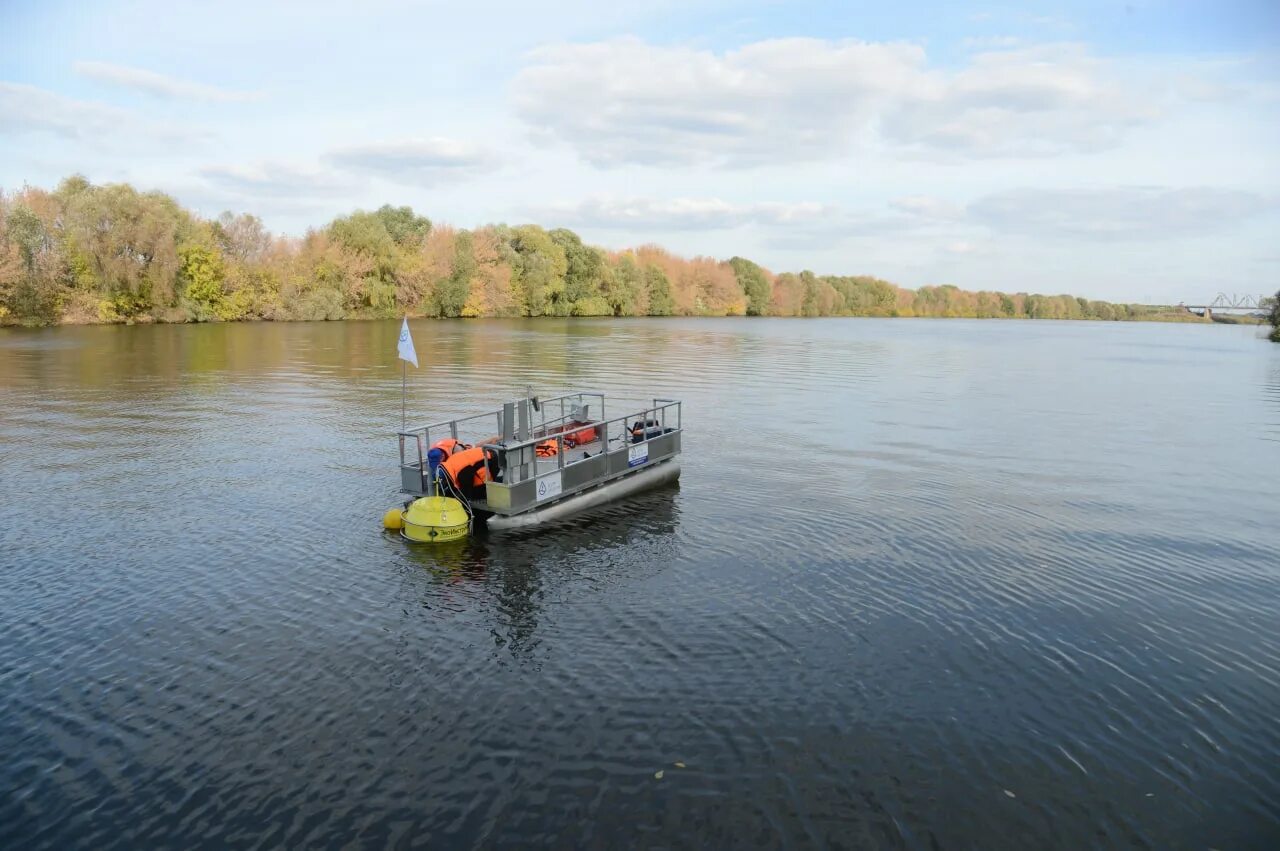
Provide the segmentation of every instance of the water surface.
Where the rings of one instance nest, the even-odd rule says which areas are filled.
[[[1248,328],[1087,323],[870,320],[562,321],[414,323],[422,370],[410,370],[410,412],[417,420],[491,408],[530,382],[545,394],[575,385],[633,398],[670,395],[686,401],[682,484],[537,535],[482,538],[447,551],[408,545],[378,528],[381,512],[397,502],[395,431],[401,414],[396,322],[0,330],[0,847],[550,846],[565,847],[1275,847],[1280,835],[1280,354]]]

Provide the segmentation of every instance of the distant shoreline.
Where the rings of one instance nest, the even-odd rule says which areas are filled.
[[[452,318],[723,316],[933,318],[1210,322],[1179,307],[1120,304],[1065,295],[964,290],[947,284],[908,289],[874,276],[773,272],[745,258],[680,257],[652,244],[615,252],[588,245],[570,229],[498,224],[466,230],[435,224],[406,206],[354,212],[296,239],[273,236],[254,215],[227,213],[205,220],[161,192],[141,192],[126,184],[94,185],[74,175],[51,191],[30,187],[0,197],[0,325],[73,325],[377,319],[397,317]]]
[[[66,321],[50,324],[38,324],[0,321],[0,328],[106,327],[111,326],[133,327],[138,326],[229,325],[330,323],[355,322],[388,322],[407,317],[411,321],[424,321],[449,323],[479,321],[600,321],[638,322],[669,319],[732,320],[750,321],[762,320],[861,319],[928,320],[956,320],[1010,322],[1148,323],[1214,325],[1265,325],[1266,321],[1250,317],[1207,320],[1194,314],[1187,314],[1186,320],[1175,314],[1155,314],[1136,318],[1107,320],[1083,317],[1072,319],[1037,319],[1029,317],[913,316],[835,314],[822,316],[726,315],[604,316],[505,316],[449,317],[418,315],[410,313],[399,316],[352,315],[334,319],[286,319],[246,318],[227,320],[212,319],[204,321],[184,320],[172,321],[143,316],[113,321]]]

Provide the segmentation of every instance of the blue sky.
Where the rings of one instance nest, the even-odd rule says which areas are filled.
[[[745,255],[774,269],[880,275],[900,283],[1071,293],[1118,300],[1195,301],[1219,292],[1274,292],[1280,279],[1280,2],[987,3],[661,2],[606,9],[592,2],[491,3],[331,2],[0,2],[0,187],[51,186],[71,172],[170,192],[206,216],[225,210],[257,212],[276,231],[294,235],[357,207],[407,203],[436,220],[466,227],[496,221],[572,226],[593,243],[614,247],[656,242],[684,254]]]

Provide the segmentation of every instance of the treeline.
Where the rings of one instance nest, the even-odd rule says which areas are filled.
[[[1267,321],[1272,325],[1272,330],[1268,338],[1273,342],[1280,343],[1280,290],[1269,300]]]
[[[373,212],[355,211],[299,238],[273,237],[254,215],[224,213],[215,220],[201,219],[161,192],[140,192],[125,183],[96,186],[74,175],[51,192],[32,187],[0,197],[0,323],[16,324],[343,319],[415,315],[440,317],[633,316],[899,316],[1118,320],[1180,318],[1177,311],[1056,296],[964,291],[949,285],[908,290],[871,276],[820,276],[810,272],[775,274],[746,259],[681,258],[653,245],[615,252],[586,245],[572,230],[499,224],[466,231],[436,224],[407,207],[384,206]]]

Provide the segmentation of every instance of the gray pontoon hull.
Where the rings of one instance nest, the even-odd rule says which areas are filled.
[[[637,472],[573,495],[542,508],[511,516],[493,515],[487,521],[487,528],[492,531],[503,531],[530,528],[570,517],[588,509],[624,498],[643,491],[677,480],[680,473],[678,461],[668,460]]]

